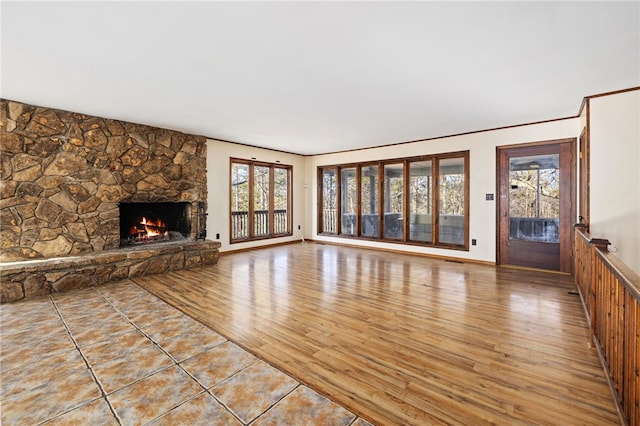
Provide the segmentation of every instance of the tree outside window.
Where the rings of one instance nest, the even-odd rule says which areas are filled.
[[[290,204],[291,178],[291,167],[287,166],[236,159],[231,159],[231,242],[235,242],[286,235],[291,235]]]

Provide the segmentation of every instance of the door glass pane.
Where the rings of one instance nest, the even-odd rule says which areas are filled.
[[[431,181],[432,177],[432,166],[431,161],[410,162],[409,193],[409,214],[410,240],[428,242],[432,241]]]
[[[335,169],[324,169],[322,173],[322,206],[323,210],[322,223],[322,232],[333,233],[337,232],[337,170]]]
[[[404,168],[403,164],[389,164],[384,166],[384,238],[402,239],[404,234],[403,231],[403,216],[404,176],[403,172]]]
[[[248,221],[249,199],[249,166],[246,164],[232,163],[231,168],[231,231],[231,239],[237,239],[248,238]]]
[[[254,166],[254,185],[253,190],[254,198],[254,236],[261,236],[268,235],[269,231],[269,167],[259,166]]]
[[[559,243],[559,210],[560,206],[559,193],[560,186],[559,161],[559,154],[535,155],[509,158],[509,181],[510,185],[509,202],[509,239],[518,240]]]
[[[378,190],[378,165],[373,166],[363,166],[361,169],[361,206],[362,236],[369,237],[379,237]]]
[[[439,202],[440,206],[439,211],[439,242],[443,243],[460,244],[464,244],[465,239],[464,230],[465,195],[464,172],[464,158],[452,158],[450,159],[444,159],[439,161]]]
[[[355,168],[343,168],[341,172],[341,233],[347,235],[355,235],[356,229],[357,185]]]
[[[283,234],[289,232],[288,217],[288,189],[289,171],[288,169],[276,167],[274,171],[274,234]]]

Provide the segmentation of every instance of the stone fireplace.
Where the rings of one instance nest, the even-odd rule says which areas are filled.
[[[4,302],[131,277],[214,263],[218,260],[219,243],[206,240],[206,139],[201,136],[188,135],[175,131],[59,110],[44,108],[0,99],[1,162],[0,239],[0,300]],[[168,238],[152,239],[138,217],[142,211],[150,216],[162,214],[164,223],[154,229],[168,232]],[[138,238],[131,239],[128,231],[138,226]]]

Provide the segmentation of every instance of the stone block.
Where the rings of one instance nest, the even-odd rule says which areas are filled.
[[[89,166],[85,158],[78,154],[70,152],[63,152],[58,154],[52,163],[48,165],[44,171],[44,174],[48,176],[54,175],[67,176],[89,168]]]
[[[32,182],[21,182],[18,186],[16,193],[16,196],[24,198],[35,197],[39,196],[43,192],[43,188],[37,184]]]
[[[120,238],[119,234],[109,235],[105,237],[105,250],[112,250],[117,249],[120,245]]]
[[[20,244],[21,237],[22,235],[20,226],[10,225],[5,222],[2,225],[2,232],[0,236],[0,242],[1,240],[0,248],[10,248]]]
[[[23,260],[30,260],[43,257],[42,255],[34,250],[30,248],[26,247],[9,247],[11,248],[0,250],[0,262],[15,262]]]
[[[24,298],[24,292],[21,283],[17,282],[2,282],[0,285],[0,303],[4,303],[9,302],[20,300]]]
[[[88,285],[91,281],[91,277],[87,275],[75,273],[67,275],[51,284],[52,290],[56,292],[61,292],[88,287]]]
[[[109,131],[112,136],[119,136],[124,135],[125,131],[125,130],[121,122],[115,120],[107,119],[106,118],[105,123]]]
[[[116,251],[112,251],[100,254],[96,256],[92,256],[93,260],[92,261],[93,263],[98,265],[111,264],[116,264],[127,261],[127,255],[125,250],[118,250]]]
[[[37,180],[36,183],[45,189],[58,189],[64,182],[68,180],[68,176],[43,176]]]
[[[0,184],[0,196],[2,199],[6,199],[15,196],[16,190],[19,184],[19,182],[15,181],[2,181]]]
[[[31,229],[31,230],[24,231],[20,237],[20,241],[19,241],[18,245],[27,247],[31,247],[36,241],[38,241],[40,234],[40,230],[36,229]],[[17,244],[12,244],[15,245]]]
[[[183,152],[178,152],[174,158],[173,160],[174,164],[181,165],[187,164],[190,160],[190,156]]]
[[[58,216],[63,210],[61,206],[52,201],[48,199],[41,199],[37,206],[35,210],[35,216],[39,219],[49,222],[54,222]]]
[[[82,215],[88,213],[95,212],[100,205],[101,201],[98,197],[92,196],[88,199],[78,204],[77,212]]]
[[[48,198],[50,200],[59,206],[67,212],[76,213],[78,212],[78,203],[65,191],[60,191]]]
[[[28,124],[37,123],[43,127],[49,129],[55,134],[62,134],[66,133],[67,127],[58,116],[54,110],[50,110],[39,108],[38,107],[33,115],[31,122]],[[49,131],[46,132],[49,134]]]
[[[34,165],[34,166],[18,171],[14,171],[12,175],[13,180],[20,182],[31,182],[35,181],[42,176],[42,167],[39,165]]]
[[[8,115],[11,119],[16,120],[18,119],[23,112],[24,108],[24,104],[17,102],[10,102],[12,101],[8,102]]]
[[[68,223],[65,227],[69,235],[77,242],[83,242],[88,243],[89,239],[86,228],[82,222],[76,222],[72,223]],[[90,250],[90,245],[89,248]]]
[[[84,146],[94,149],[102,151],[106,149],[107,141],[107,137],[101,129],[91,129],[84,132]]]
[[[220,255],[218,250],[209,250],[211,251],[206,251],[202,252],[201,257],[202,255],[202,264],[208,266],[213,265],[217,263]]]
[[[11,162],[14,172],[24,170],[37,165],[39,166],[41,163],[41,158],[32,155],[20,153],[12,157]]]
[[[116,266],[112,273],[111,272],[110,281],[120,281],[125,279],[129,277],[129,267],[127,266]]]
[[[62,190],[67,193],[72,200],[76,203],[79,203],[87,200],[92,196],[90,192],[80,183],[66,183],[61,186]]]
[[[46,241],[54,240],[55,239],[63,232],[63,228],[40,228],[39,231],[39,240]],[[34,229],[37,230],[39,229]]]
[[[105,284],[109,281],[111,276],[113,272],[116,268],[115,265],[109,264],[111,265],[103,265],[96,268],[92,276],[93,281],[93,285],[100,285]]]
[[[28,145],[27,153],[31,155],[36,156],[40,158],[45,158],[49,157],[58,151],[63,143],[64,143],[64,139],[57,137],[46,137],[38,140],[32,144]]]
[[[141,261],[133,264],[129,266],[129,278],[133,278],[142,276],[144,273],[148,265],[148,261]]]
[[[197,267],[202,265],[202,259],[200,253],[195,254],[186,255],[185,258],[185,268],[192,268]]]
[[[44,275],[47,281],[51,283],[59,280],[70,272],[66,271],[62,271],[60,272],[45,272]]]
[[[114,203],[120,202],[121,200],[125,199],[128,194],[121,186],[115,185],[106,185],[100,184],[96,192],[96,196],[103,202]]]
[[[159,274],[167,272],[170,268],[170,256],[161,256],[163,257],[153,259],[149,262],[147,267],[143,275],[150,275]]]
[[[51,291],[51,286],[43,274],[39,273],[37,274],[30,274],[24,281],[24,288],[25,298],[30,298],[48,295]]]
[[[10,153],[18,154],[23,152],[25,139],[24,136],[14,133],[2,133],[2,151]]]
[[[74,242],[71,250],[69,254],[71,256],[87,255],[91,253],[92,252],[92,248],[91,244],[84,242]]]
[[[64,256],[68,256],[73,246],[73,245],[69,240],[62,235],[59,235],[56,239],[48,241],[39,241],[33,244],[33,250],[41,254],[44,258]]]
[[[148,160],[148,151],[140,146],[134,146],[123,154],[120,159],[125,166],[139,167]]]
[[[58,217],[55,222],[56,225],[61,226],[68,224],[74,223],[78,222],[79,219],[79,215],[71,212],[63,211]]]
[[[22,224],[22,227],[23,231],[24,231],[31,229],[40,229],[45,228],[48,226],[48,222],[44,220],[36,218],[37,217],[30,217],[32,218],[25,219]]]
[[[170,263],[170,270],[174,271],[184,269],[185,263],[185,258],[184,253],[180,252],[171,256]]]

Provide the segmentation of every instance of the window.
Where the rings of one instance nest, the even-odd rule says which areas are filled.
[[[291,235],[291,214],[290,210],[291,174],[291,166],[287,166],[236,159],[231,159],[231,188],[230,192],[231,200],[231,242],[235,242],[289,235]]]
[[[469,221],[468,206],[469,189],[468,170],[468,151],[382,161],[374,163],[326,166],[318,169],[319,184],[318,203],[322,208],[318,215],[318,233],[323,234],[380,240],[400,243],[428,245],[461,249],[468,249],[468,225]]]
[[[415,161],[409,162],[409,191],[408,195],[409,205],[409,224],[410,240],[425,242],[432,242],[432,161]]]
[[[451,159],[444,159],[439,162],[439,214],[438,229],[439,241],[444,243],[459,244],[463,244],[464,238],[465,185],[464,162],[464,158],[453,158]]]
[[[397,164],[388,164],[384,165],[384,190],[383,194],[384,204],[384,238],[403,239],[403,223],[404,217],[403,213],[404,209],[404,182],[403,163]]]
[[[361,199],[362,237],[379,237],[379,221],[378,174],[378,165],[373,166],[365,166],[361,167],[361,175],[360,184],[361,192]]]
[[[342,235],[356,235],[356,215],[357,191],[356,168],[345,168],[341,170],[341,223],[342,224],[341,231]]]
[[[322,214],[319,221],[320,228],[322,233],[336,233],[337,229],[337,169],[325,169],[321,171],[320,177],[322,196]]]

